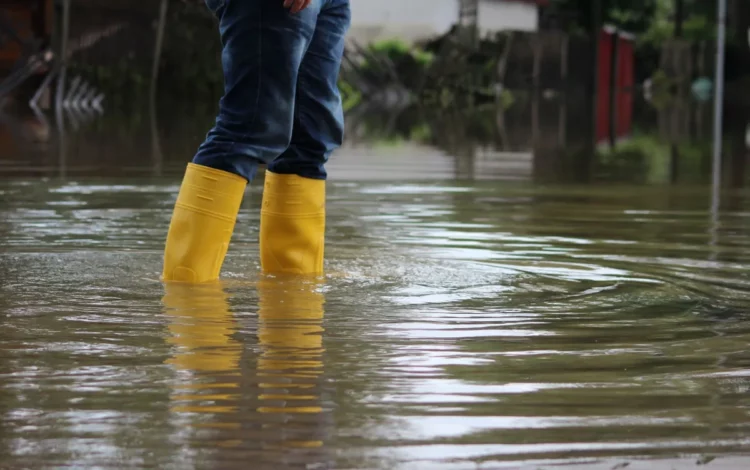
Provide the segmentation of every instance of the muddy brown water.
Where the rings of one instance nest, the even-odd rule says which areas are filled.
[[[257,247],[260,183],[249,189],[220,284],[201,286],[162,285],[158,280],[163,243],[179,178],[129,178],[3,179],[0,188],[0,468],[435,469],[514,468],[608,468],[748,468],[744,453],[750,444],[750,193],[742,190],[724,193],[720,210],[712,214],[709,187],[543,186],[524,182],[476,181],[374,180],[349,172],[329,182],[327,274],[323,279],[280,279],[260,276]]]

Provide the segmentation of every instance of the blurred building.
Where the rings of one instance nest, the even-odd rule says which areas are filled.
[[[351,37],[359,42],[367,42],[396,37],[409,41],[415,41],[446,33],[458,20],[461,0],[357,0],[352,2],[352,11],[353,15]],[[548,0],[475,0],[478,7],[478,27],[483,34],[502,30],[537,31],[539,27],[540,9],[548,4]]]

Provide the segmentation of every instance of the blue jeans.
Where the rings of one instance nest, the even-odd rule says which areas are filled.
[[[222,58],[225,88],[216,122],[193,159],[194,163],[230,172],[252,180],[260,164],[267,164],[270,171],[280,174],[295,174],[306,178],[325,179],[327,175],[324,166],[333,150],[342,144],[344,129],[342,104],[337,84],[344,47],[344,39],[351,23],[350,0],[313,0],[310,6],[295,15],[283,6],[284,0],[205,0],[207,5],[218,18],[223,49]]]

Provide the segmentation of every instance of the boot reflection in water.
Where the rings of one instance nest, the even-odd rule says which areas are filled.
[[[321,447],[323,443],[320,429],[323,416],[320,391],[323,368],[322,322],[324,314],[324,295],[318,291],[319,284],[314,278],[265,278],[258,281],[259,300],[259,339],[261,350],[257,372],[260,389],[258,412],[265,415],[277,415],[280,419],[278,425],[284,436],[281,445],[285,447],[308,448]]]
[[[229,307],[228,296],[219,282],[195,285],[179,283],[166,283],[163,302],[167,316],[172,320],[169,326],[171,336],[168,342],[176,346],[174,356],[166,362],[181,370],[193,373],[184,385],[175,386],[173,399],[180,404],[171,409],[176,412],[209,413],[236,413],[239,396],[239,365],[243,346],[231,336],[238,329]]]
[[[323,409],[321,395],[323,340],[324,295],[319,291],[320,279],[312,277],[262,277],[257,283],[259,298],[258,340],[260,348],[254,382],[258,384],[257,400],[252,408],[257,413],[254,417],[244,414],[238,405],[242,398],[241,383],[247,383],[248,377],[242,378],[241,360],[243,345],[232,337],[238,327],[229,308],[228,298],[221,283],[190,284],[184,283],[165,283],[166,293],[163,299],[166,313],[171,318],[169,342],[176,346],[174,356],[166,361],[182,373],[174,388],[172,412],[213,415],[213,423],[202,419],[189,425],[232,431],[220,440],[223,447],[242,448],[287,449],[276,457],[286,461],[328,458],[304,453],[288,453],[289,449],[320,449],[325,439],[327,413]],[[257,420],[261,423],[260,434],[240,430]]]

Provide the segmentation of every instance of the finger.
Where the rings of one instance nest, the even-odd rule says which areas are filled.
[[[294,0],[284,0],[284,2],[283,6],[286,8],[287,8],[291,7],[294,2]]]
[[[310,4],[310,0],[295,0],[294,6],[292,7],[291,12],[293,13],[297,13],[303,10]]]
[[[291,9],[291,12],[295,14],[301,11],[302,7],[303,0],[294,0],[293,5]]]

